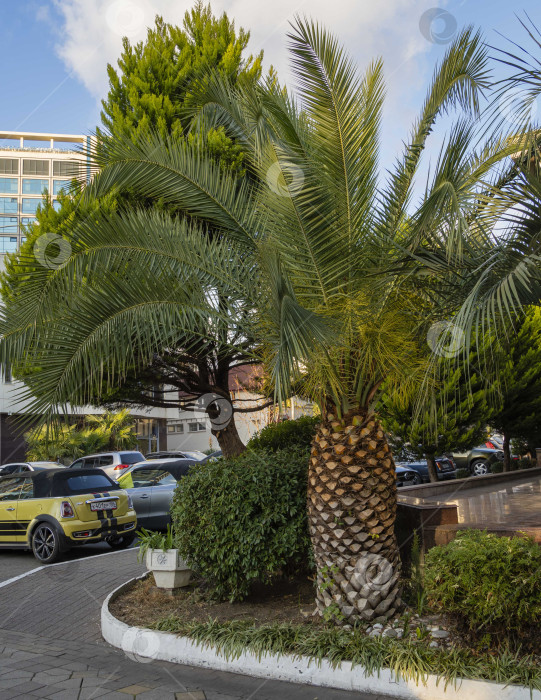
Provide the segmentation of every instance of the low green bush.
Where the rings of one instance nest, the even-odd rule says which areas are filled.
[[[477,530],[466,530],[457,532],[457,538],[446,545],[432,548],[425,555],[424,585],[431,605],[465,623],[469,629],[477,634],[495,633],[512,640],[520,636],[520,631],[541,623],[541,548],[532,539],[522,535],[509,538]]]
[[[518,460],[513,460],[512,467],[514,469],[526,469],[533,468],[537,466],[536,460],[528,458],[522,458]]]
[[[288,420],[268,425],[250,439],[246,446],[250,449],[254,449],[274,451],[296,447],[305,448],[309,448],[316,431],[316,426],[321,421],[319,417],[304,416],[294,420]]]
[[[309,450],[296,448],[270,453],[259,451],[248,451],[236,459],[223,459],[193,466],[188,476],[180,480],[175,492],[171,513],[177,546],[182,557],[209,582],[216,597],[233,601],[243,599],[249,593],[251,585],[257,581],[268,582],[277,572],[292,574],[307,569],[311,560],[306,510],[306,488]]]
[[[459,468],[457,471],[457,479],[467,478],[471,477],[471,473],[469,469],[463,468]]]
[[[490,465],[490,473],[496,474],[504,472],[503,471],[504,467],[504,463],[501,461],[497,461]]]

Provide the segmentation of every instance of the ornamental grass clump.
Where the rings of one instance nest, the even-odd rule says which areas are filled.
[[[457,532],[457,538],[447,545],[434,547],[426,553],[424,583],[430,603],[436,608],[458,620],[477,638],[483,638],[487,641],[507,642],[529,646],[532,640],[525,637],[541,623],[541,548],[530,538],[521,533],[513,537],[501,537],[485,531],[466,530]]]
[[[176,489],[172,509],[173,528],[176,533],[176,546],[184,559],[209,583],[216,598],[237,601],[247,597],[254,582],[270,582],[277,574],[290,575],[305,571],[310,567],[311,559],[306,509],[306,490],[308,449],[299,449],[269,453],[262,451],[250,451],[234,459],[224,459],[192,466],[188,476],[180,481]]]

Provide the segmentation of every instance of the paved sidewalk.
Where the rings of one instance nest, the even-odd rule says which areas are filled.
[[[39,571],[0,589],[0,700],[31,698],[53,698],[59,700],[125,700],[129,698],[156,700],[380,700],[377,696],[255,678],[247,676],[147,660],[138,661],[107,645],[101,637],[99,622],[101,603],[108,593],[123,582],[143,572],[143,567],[137,563],[135,550],[88,559],[82,559]]]

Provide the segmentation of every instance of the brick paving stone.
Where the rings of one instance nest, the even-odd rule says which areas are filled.
[[[118,688],[118,692],[124,693],[128,695],[137,695],[147,691],[151,690],[151,688],[140,685],[135,684],[122,688]]]
[[[376,700],[374,696],[259,679],[241,675],[163,662],[138,663],[120,651],[109,647],[101,637],[99,623],[101,603],[112,590],[125,581],[140,574],[144,569],[137,561],[134,549],[103,557],[77,560],[77,568],[73,576],[53,577],[50,572],[40,571],[3,588],[0,600],[0,686],[0,700],[16,698],[54,698],[58,700],[124,700],[135,697],[139,700],[176,700],[176,696],[188,700],[240,700],[250,698],[254,700],[338,700]],[[138,685],[146,689],[135,696],[119,690]],[[191,698],[188,689],[194,690]]]

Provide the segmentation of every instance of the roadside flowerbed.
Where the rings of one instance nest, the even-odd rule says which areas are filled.
[[[459,677],[522,685],[531,689],[541,690],[541,658],[507,649],[489,650],[480,645],[467,644],[465,639],[445,616],[425,611],[421,616],[411,609],[387,624],[359,625],[348,629],[323,620],[315,611],[313,584],[306,576],[258,589],[237,604],[215,600],[201,578],[172,598],[154,587],[151,576],[136,584],[112,602],[111,613],[127,624],[188,636],[200,644],[212,646],[228,659],[235,659],[244,651],[314,657],[316,661],[325,658],[336,668],[344,661],[363,666],[370,673],[376,673],[385,668],[391,669],[396,676],[420,682],[429,674],[439,675],[445,683],[451,683]]]

